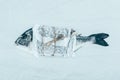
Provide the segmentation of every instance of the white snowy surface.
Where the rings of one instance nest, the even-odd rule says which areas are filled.
[[[0,0],[0,80],[120,80],[120,50],[119,46],[120,44],[119,42],[120,38],[119,33],[120,35],[120,4],[119,6],[120,0]],[[106,41],[111,45],[108,47],[104,47],[96,45],[86,45],[82,48],[79,51],[74,57],[41,57],[37,58],[29,53],[21,50],[15,47],[14,42],[18,36],[26,30],[36,24],[55,26],[66,26],[75,28],[78,31],[84,35],[88,35],[94,33],[105,32],[110,34],[110,36]]]

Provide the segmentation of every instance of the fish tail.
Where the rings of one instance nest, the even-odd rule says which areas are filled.
[[[108,38],[109,36],[109,34],[103,33],[99,33],[97,34],[93,34],[88,37],[93,38],[94,37],[95,38],[94,43],[95,44],[103,46],[109,46],[109,45],[104,39]]]

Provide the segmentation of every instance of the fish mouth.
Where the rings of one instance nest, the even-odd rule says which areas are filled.
[[[19,45],[26,46],[26,48],[29,44],[29,41],[25,40],[27,39],[22,39],[20,36],[15,42],[15,43],[18,47]]]

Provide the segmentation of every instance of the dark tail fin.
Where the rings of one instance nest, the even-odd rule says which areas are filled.
[[[103,39],[107,39],[105,38],[109,37],[109,34],[103,33],[99,33],[97,34],[93,34],[88,37],[92,37],[90,38],[95,37],[95,41],[94,44],[97,44],[103,46],[109,46],[109,44]]]

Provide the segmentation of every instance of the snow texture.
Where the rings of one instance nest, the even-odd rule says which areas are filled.
[[[120,80],[120,53],[119,45],[120,36],[119,38],[120,30],[120,23],[119,25],[120,19],[120,4],[119,6],[120,0],[0,0],[0,23],[1,21],[0,28],[1,26],[0,33],[0,80]],[[35,24],[55,26],[63,27],[66,26],[69,28],[73,28],[83,35],[89,35],[95,33],[104,32],[109,33],[110,37],[105,40],[111,45],[108,47],[104,47],[97,45],[87,44],[79,50],[75,56],[69,57],[48,57],[50,56],[42,57],[42,56],[38,58],[34,56],[30,53],[29,52],[20,50],[16,47],[15,48],[14,42],[19,35],[20,35],[26,30],[30,28]]]

